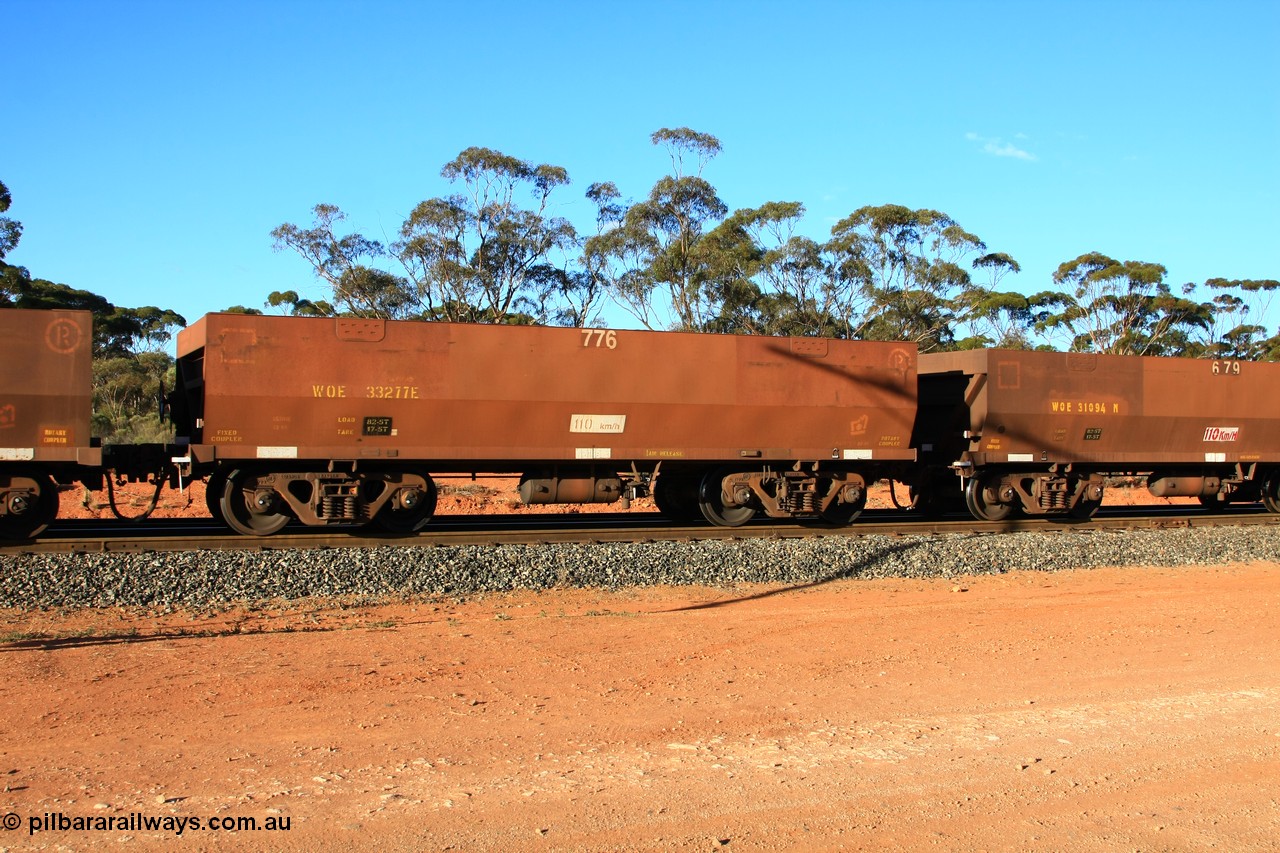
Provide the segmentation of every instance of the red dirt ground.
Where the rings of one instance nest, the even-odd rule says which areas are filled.
[[[1280,835],[1280,564],[1025,573],[947,581],[843,581],[811,586],[543,592],[357,607],[329,601],[156,615],[111,610],[0,613],[0,784],[0,812],[17,824],[0,838],[7,849],[172,849],[172,831],[137,829],[29,832],[30,820],[199,817],[205,828],[184,830],[183,849],[578,850],[1273,850]],[[212,818],[289,819],[289,831],[213,831]]]
[[[334,601],[251,604],[212,612],[0,611],[0,814],[16,828],[0,831],[0,849],[172,849],[174,830],[140,828],[130,820],[200,818],[177,842],[191,850],[902,850],[1275,850],[1280,829],[1280,563],[1210,567],[1020,573],[955,580],[844,581],[791,587],[659,588],[615,592],[564,590],[356,606]],[[210,818],[289,821],[288,831],[209,829]],[[107,818],[127,822],[105,830],[55,828]],[[458,507],[503,497],[459,494]]]

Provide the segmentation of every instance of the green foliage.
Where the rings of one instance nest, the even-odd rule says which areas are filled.
[[[335,233],[335,226],[347,217],[335,205],[319,204],[313,209],[314,221],[312,228],[305,229],[286,222],[271,231],[275,250],[291,249],[308,261],[317,276],[333,287],[335,305],[344,313],[361,317],[403,317],[403,307],[406,301],[404,281],[366,264],[386,256],[386,249],[381,243],[354,233],[340,237]]]
[[[136,354],[95,359],[93,370],[93,432],[107,443],[139,443],[172,441],[173,428],[159,419],[159,398],[163,388],[172,388],[175,382],[174,360],[166,354],[158,352],[144,352]]]
[[[615,228],[588,240],[583,250],[590,266],[597,271],[613,298],[648,329],[664,325],[667,316],[675,329],[695,330],[708,328],[723,311],[723,302],[734,285],[733,260],[720,256],[741,240],[729,231],[709,235],[705,232],[716,227],[729,211],[712,185],[700,176],[704,167],[721,149],[719,141],[712,136],[683,128],[660,130],[651,135],[651,141],[668,149],[674,173],[657,180],[646,199],[629,206],[621,215]],[[686,157],[698,161],[695,174],[686,174]]]
[[[297,316],[312,316],[319,317],[332,316],[336,314],[334,307],[328,302],[323,300],[315,302],[303,298],[295,291],[273,291],[267,298],[266,305],[273,308],[287,307],[290,315]]]
[[[1280,360],[1280,333],[1267,339],[1266,329],[1261,323],[1280,288],[1280,280],[1229,280],[1214,277],[1204,283],[1208,289],[1219,292],[1213,298],[1213,318],[1212,331],[1204,347],[1204,354],[1210,357],[1273,361]]]
[[[651,143],[666,148],[672,160],[673,174],[678,180],[684,176],[684,158],[691,157],[697,160],[696,174],[700,176],[706,165],[723,150],[720,141],[712,135],[695,131],[687,127],[674,129],[662,128],[650,135]]]
[[[1063,308],[1039,320],[1035,327],[1041,331],[1066,333],[1071,350],[1123,354],[1156,355],[1182,354],[1192,349],[1192,336],[1212,326],[1213,305],[1186,298],[1195,289],[1188,284],[1178,296],[1164,280],[1167,270],[1160,264],[1135,261],[1120,262],[1100,253],[1092,252],[1063,263],[1054,274],[1054,283],[1070,286],[1070,292],[1055,294]]]
[[[123,356],[137,349],[155,349],[171,340],[170,328],[186,325],[186,320],[174,311],[151,306],[136,308],[117,307],[98,294],[42,279],[33,278],[26,268],[5,263],[0,259],[0,307],[46,309],[87,310],[94,314],[94,355],[99,356]],[[22,229],[20,223],[5,218],[0,221],[0,258],[16,244]],[[6,212],[11,204],[11,196],[7,187],[0,181],[0,213]]]
[[[94,314],[94,354],[98,357],[121,357],[138,350],[153,350],[164,346],[172,337],[171,328],[187,325],[185,318],[173,311],[152,306],[137,308],[124,308],[116,306],[98,294],[43,280],[23,276],[17,287],[17,297],[11,305],[17,308],[87,310]]]
[[[862,320],[853,331],[857,336],[878,340],[915,340],[923,352],[953,347],[956,323],[963,319],[955,299],[973,286],[971,276],[961,263],[981,253],[973,265],[988,268],[1016,269],[1016,263],[1008,255],[987,255],[985,244],[944,213],[928,209],[913,210],[898,204],[862,207],[834,227],[827,248],[834,258],[834,279],[846,303],[860,305]]]
[[[393,247],[413,286],[408,301],[419,316],[455,321],[501,323],[521,314],[543,318],[556,312],[548,303],[556,293],[573,294],[580,282],[567,275],[558,275],[548,259],[556,252],[571,251],[578,239],[573,226],[564,218],[547,215],[552,192],[569,183],[568,172],[559,166],[533,164],[488,148],[468,148],[442,169],[441,176],[462,186],[462,192],[446,198],[431,198],[417,205],[400,230],[401,238]]]
[[[441,176],[461,187],[457,194],[420,201],[400,228],[399,239],[389,247],[356,233],[339,236],[334,229],[347,217],[336,205],[316,205],[310,229],[285,222],[272,231],[276,250],[292,249],[308,262],[317,276],[333,288],[333,302],[302,300],[295,291],[274,292],[267,298],[269,307],[286,307],[292,314],[310,316],[344,315],[496,323],[532,321],[580,322],[591,302],[592,278],[550,261],[556,253],[572,253],[579,241],[569,221],[548,214],[551,193],[570,182],[567,171],[558,166],[533,164],[488,148],[471,147],[441,168]],[[406,275],[396,275],[375,265],[387,258],[397,261]]]
[[[943,211],[892,204],[862,206],[837,223],[824,243],[798,233],[805,211],[801,202],[770,202],[731,213],[703,172],[724,149],[717,137],[685,127],[657,129],[649,141],[667,153],[671,167],[638,202],[625,201],[614,183],[592,183],[585,194],[596,209],[595,234],[579,235],[567,221],[551,215],[550,194],[570,182],[564,168],[530,163],[489,148],[469,147],[440,171],[458,192],[418,203],[390,248],[356,234],[339,237],[332,226],[344,217],[335,206],[318,205],[313,228],[284,225],[274,231],[277,248],[294,248],[334,290],[333,303],[304,301],[293,291],[273,293],[267,303],[295,314],[342,314],[507,323],[591,324],[607,302],[625,309],[646,328],[915,341],[923,351],[988,347],[1048,349],[1053,340],[1065,348],[1107,352],[1258,358],[1280,358],[1280,334],[1270,336],[1261,321],[1280,284],[1273,280],[1223,281],[1172,288],[1160,263],[1115,260],[1094,251],[1060,265],[1051,288],[1029,295],[1005,288],[1004,279],[1022,268],[1007,252],[992,250]],[[391,258],[406,274],[398,277],[373,264]],[[1219,292],[1208,302],[1197,298],[1202,286]]]
[[[15,248],[20,240],[22,231],[21,223],[4,216],[0,216],[0,262],[2,262],[6,255]],[[7,212],[11,205],[11,194],[6,185],[0,180],[0,214]]]

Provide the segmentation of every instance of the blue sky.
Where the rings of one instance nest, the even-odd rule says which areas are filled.
[[[1024,268],[1003,284],[1028,293],[1048,288],[1057,265],[1088,251],[1167,265],[1171,284],[1226,278],[1280,278],[1280,2],[884,2],[172,3],[0,0],[6,54],[0,175],[15,197],[9,215],[25,224],[21,246],[7,258],[39,276],[97,292],[120,305],[172,307],[190,319],[237,303],[259,308],[271,290],[295,289],[315,299],[327,295],[300,259],[273,251],[269,230],[286,221],[308,226],[315,203],[338,204],[353,230],[389,240],[418,201],[449,192],[439,168],[470,145],[566,167],[574,184],[557,192],[558,212],[587,228],[593,211],[581,194],[594,181],[612,180],[627,198],[641,198],[670,165],[648,136],[658,128],[686,126],[718,136],[725,150],[704,172],[731,209],[793,199],[806,205],[805,233],[823,240],[834,223],[862,205],[892,203],[942,210]]]

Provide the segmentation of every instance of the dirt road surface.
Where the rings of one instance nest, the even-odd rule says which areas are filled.
[[[1280,829],[1280,564],[1027,573],[946,581],[842,581],[804,587],[699,588],[547,592],[349,608],[326,604],[159,616],[110,611],[0,614],[0,814],[17,826],[0,832],[4,849],[80,849],[495,850],[1275,850]],[[255,819],[260,829],[213,829],[211,818]],[[175,843],[176,820],[201,820]],[[166,819],[171,829],[148,829],[139,821]]]

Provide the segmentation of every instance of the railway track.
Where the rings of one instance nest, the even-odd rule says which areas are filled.
[[[908,517],[894,510],[870,510],[851,526],[835,527],[818,522],[810,524],[780,524],[765,520],[735,528],[674,524],[656,513],[502,515],[488,516],[440,516],[422,533],[403,536],[357,528],[335,529],[291,527],[271,537],[255,538],[234,535],[210,519],[157,519],[125,528],[106,520],[65,520],[57,523],[36,541],[0,544],[0,555],[67,553],[157,553],[199,550],[271,551],[419,546],[540,544],[755,539],[794,539],[821,536],[911,536],[953,534],[996,534],[1012,532],[1085,533],[1096,530],[1180,528],[1280,524],[1280,517],[1254,505],[1234,507],[1213,514],[1195,506],[1105,507],[1090,521],[1021,518],[989,523],[960,515],[931,519]]]

